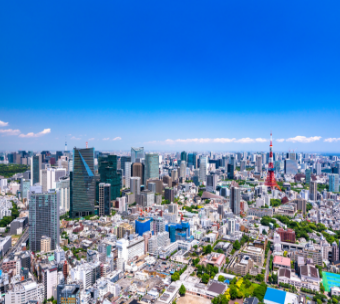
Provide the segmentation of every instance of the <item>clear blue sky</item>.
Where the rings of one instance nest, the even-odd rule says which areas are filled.
[[[260,139],[268,139],[271,129],[276,139],[285,139],[274,143],[274,150],[321,151],[340,151],[339,115],[340,111],[340,1],[225,1],[169,1],[165,0],[131,1],[124,0],[74,1],[3,1],[0,8],[1,47],[0,56],[0,149],[63,149],[65,135],[70,146],[85,146],[86,141],[97,149],[109,150],[128,149],[132,146],[142,146],[151,150],[268,150],[268,143]]]

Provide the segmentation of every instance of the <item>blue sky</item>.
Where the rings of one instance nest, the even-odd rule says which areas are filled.
[[[275,140],[273,150],[320,151],[340,152],[340,138],[338,126],[340,110],[340,40],[339,1],[194,1],[134,1],[118,0],[96,1],[3,1],[0,10],[1,45],[0,52],[0,149],[8,150],[21,149],[62,149],[66,135],[69,146],[83,147],[87,141],[98,150],[124,150],[134,146],[143,146],[149,150],[212,150],[216,151],[249,150],[267,150],[269,134],[272,129]]]

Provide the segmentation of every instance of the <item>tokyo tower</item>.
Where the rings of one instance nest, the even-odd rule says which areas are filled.
[[[267,177],[264,185],[270,187],[273,191],[275,187],[276,188],[279,190],[281,190],[277,183],[275,179],[274,170],[273,159],[273,155],[272,146],[273,148],[272,141],[272,132],[270,135],[270,149],[269,160]]]

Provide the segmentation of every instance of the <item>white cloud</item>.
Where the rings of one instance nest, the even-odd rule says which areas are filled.
[[[197,143],[201,144],[210,143],[233,143],[231,142],[240,143],[252,143],[257,142],[261,143],[269,141],[268,140],[264,138],[258,138],[254,139],[250,138],[243,138],[239,139],[233,138],[191,138],[187,139],[177,139],[175,140],[171,139],[167,139],[164,141],[150,141],[146,143],[153,144],[157,143],[160,144],[166,144],[187,143]]]
[[[8,122],[4,122],[0,120],[0,127],[4,127],[8,126]]]
[[[35,133],[31,132],[25,135],[26,134],[20,134],[19,137],[26,138],[39,137],[50,133],[51,131],[51,130],[49,127],[48,129],[44,129],[44,130],[38,133]]]
[[[330,143],[338,141],[340,141],[340,138],[328,138],[323,141],[325,142],[329,142]]]
[[[103,138],[104,141],[106,141],[110,139],[111,138]]]
[[[284,139],[278,139],[275,141],[280,142],[284,142],[286,140]]]
[[[82,138],[78,138],[74,136],[73,137],[72,135],[71,140],[80,140]]]
[[[12,130],[14,129],[7,129],[3,130],[0,130],[0,134],[11,136],[9,135],[18,135],[20,134],[20,130],[18,129]]]
[[[123,139],[120,137],[115,137],[113,140],[114,141]]]
[[[88,139],[88,141],[92,141],[96,139],[95,138],[92,138]]]
[[[297,142],[304,143],[309,143],[320,140],[321,138],[321,136],[308,137],[302,136],[297,136],[293,138],[289,138],[285,141],[289,142],[293,142],[293,143]]]

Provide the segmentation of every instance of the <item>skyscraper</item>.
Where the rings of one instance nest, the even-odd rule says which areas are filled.
[[[200,159],[199,178],[201,182],[206,182],[206,177],[208,169],[208,162],[207,157],[203,156]]]
[[[186,161],[184,160],[182,160],[180,166],[180,177],[184,178],[185,180],[186,176]]]
[[[332,192],[339,192],[339,174],[329,174],[329,191]]]
[[[130,184],[131,172],[131,164],[133,163],[129,162],[125,162],[125,186],[126,188],[130,188]]]
[[[231,187],[230,192],[230,207],[232,211],[235,215],[240,215],[240,209],[241,193],[241,189],[237,187]]]
[[[305,183],[308,184],[310,183],[311,179],[311,169],[306,169],[305,172]]]
[[[141,163],[133,163],[132,168],[132,177],[139,177],[140,179],[140,183],[143,184],[144,184],[144,165]]]
[[[41,250],[40,246],[42,237],[45,236],[49,237],[51,240],[51,250],[54,250],[59,243],[59,192],[53,189],[48,192],[39,193],[33,192],[35,191],[30,192],[29,215],[29,231],[30,249],[35,252]]]
[[[295,175],[298,171],[298,164],[296,160],[286,159],[284,162],[284,170],[285,174]]]
[[[144,178],[144,182],[145,184],[147,180],[151,178],[159,178],[159,155],[156,153],[147,153],[145,156],[145,161]]]
[[[131,157],[127,156],[122,156],[121,159],[121,169],[123,169],[123,174],[125,177],[125,164],[126,162],[130,162],[131,164]]]
[[[187,159],[187,152],[183,151],[181,153],[181,161],[185,161],[186,163]]]
[[[116,198],[120,196],[121,183],[122,177],[120,173],[118,172],[117,167],[117,155],[109,155],[101,157],[100,157],[98,161],[98,172],[100,176],[100,182],[107,183],[111,184],[111,200],[115,200]]]
[[[130,191],[135,194],[135,197],[140,194],[140,192],[141,178],[137,176],[135,177],[131,177],[130,182]]]
[[[189,167],[194,166],[195,170],[197,166],[197,162],[196,160],[197,154],[195,153],[189,153],[188,156],[188,165]]]
[[[42,162],[42,158],[41,154],[36,154],[38,155],[34,155],[31,159],[31,185],[33,185],[37,183],[40,183],[40,171]]]
[[[136,148],[137,147],[132,147],[131,150],[131,162],[134,163],[138,160],[136,159],[140,159],[144,158],[144,147],[140,147]]]
[[[70,174],[70,217],[78,217],[90,215],[94,215],[94,208],[96,197],[96,179],[94,173],[94,148],[78,149],[74,147],[73,154],[73,170]]]
[[[110,215],[110,211],[111,199],[110,201],[111,195],[111,184],[107,183],[100,183],[99,186],[99,216]]]
[[[317,199],[317,182],[311,180],[310,183],[309,189],[309,193],[310,199],[316,201]]]
[[[257,155],[256,158],[256,171],[257,173],[261,173],[262,171],[262,157],[261,155]]]

